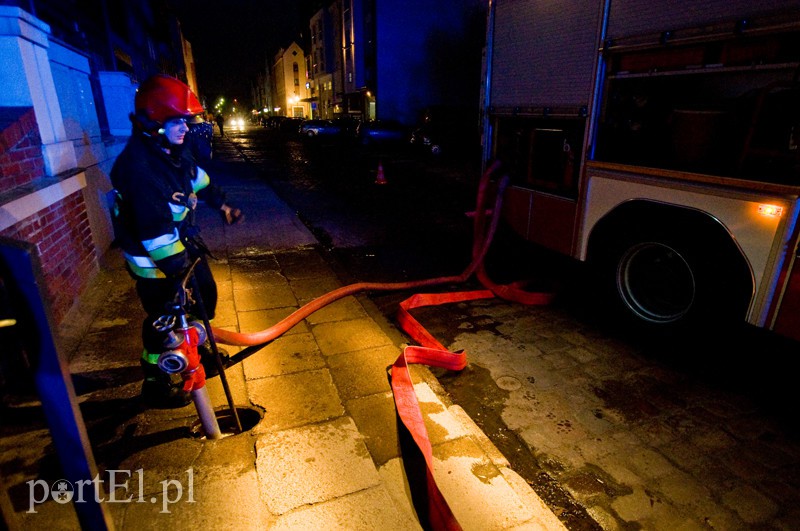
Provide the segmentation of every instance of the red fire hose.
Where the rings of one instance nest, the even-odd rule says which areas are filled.
[[[336,289],[306,304],[270,328],[254,333],[242,333],[213,328],[212,332],[218,342],[230,345],[253,346],[265,344],[275,339],[316,311],[337,300],[360,292],[416,289],[439,285],[465,283],[474,273],[486,290],[436,294],[416,294],[402,302],[398,310],[397,319],[400,326],[412,339],[422,346],[408,346],[393,364],[391,383],[398,414],[425,457],[429,505],[429,519],[433,529],[461,529],[434,480],[432,449],[407,367],[408,363],[421,363],[453,370],[462,370],[466,365],[466,352],[451,353],[442,345],[410,314],[410,310],[418,307],[497,297],[525,304],[547,304],[554,298],[552,293],[527,292],[518,284],[498,285],[489,278],[484,265],[484,260],[499,222],[503,194],[508,183],[508,176],[501,178],[497,186],[494,208],[487,212],[485,205],[490,179],[500,165],[496,162],[484,172],[479,183],[474,218],[472,261],[460,275],[394,283],[356,283]],[[489,212],[492,216],[486,221]]]

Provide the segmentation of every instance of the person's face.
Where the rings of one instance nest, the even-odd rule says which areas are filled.
[[[164,134],[169,143],[175,145],[179,145],[184,142],[185,136],[189,129],[185,118],[177,118],[175,119],[167,120],[164,125]]]

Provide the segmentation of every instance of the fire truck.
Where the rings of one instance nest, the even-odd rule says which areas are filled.
[[[800,340],[800,262],[797,258],[800,181],[800,3],[796,0],[663,0],[577,0],[570,2],[490,0],[482,88],[484,164],[499,160],[512,181],[504,199],[504,220],[518,235],[538,245],[588,263],[619,315],[648,329],[668,331],[700,323],[743,321]]]

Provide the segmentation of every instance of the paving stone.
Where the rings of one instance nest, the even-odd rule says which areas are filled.
[[[529,506],[524,503],[499,471],[484,455],[476,444],[468,438],[459,438],[434,447],[434,475],[441,491],[458,521],[466,529],[508,528],[531,520],[535,515]]]
[[[70,504],[62,504],[49,499],[41,504],[34,505],[30,510],[26,500],[17,510],[7,523],[10,529],[46,529],[50,531],[72,531],[81,528],[74,506]],[[109,513],[114,522],[121,522],[123,517],[123,511],[128,504],[108,504]],[[27,485],[25,485],[25,496],[29,495]],[[27,510],[35,511],[29,514]]]
[[[494,445],[489,438],[475,423],[460,406],[454,405],[448,406],[448,412],[453,416],[455,420],[461,424],[472,439],[483,451],[495,466],[499,467],[509,467],[510,465],[507,459]]]
[[[431,444],[436,445],[441,443],[468,435],[468,433],[463,423],[457,418],[450,414],[448,409],[425,382],[414,384],[414,390],[420,407]]]
[[[790,484],[788,478],[783,474],[778,473],[774,476],[760,481],[754,484],[754,488],[762,492],[767,496],[783,507],[792,507],[796,500],[800,498],[800,493],[797,486]]]
[[[679,468],[684,471],[688,471],[701,470],[707,467],[711,458],[689,441],[682,437],[681,439],[673,440],[671,444],[660,446],[659,451]]]
[[[651,486],[662,493],[665,497],[678,506],[683,505],[691,505],[700,499],[705,499],[711,496],[709,489],[702,485],[689,475],[682,472],[677,471],[659,479]]]
[[[717,500],[709,498],[701,498],[696,500],[691,509],[696,516],[696,520],[703,524],[708,528],[721,530],[748,529],[749,525],[745,524],[736,512],[727,508]]]
[[[240,311],[238,314],[238,330],[244,333],[255,333],[273,327],[298,310],[298,307],[292,306],[287,307],[247,311]],[[283,333],[281,337],[310,331],[306,320],[301,320]]]
[[[596,465],[612,477],[618,483],[630,487],[634,487],[649,484],[649,480],[639,475],[628,466],[628,461],[626,457],[628,449],[621,448],[616,452],[611,452],[604,456],[599,457],[594,460],[592,464]]]
[[[394,506],[394,502],[383,487],[377,487],[347,496],[282,515],[270,529],[276,530],[323,529],[345,529],[355,531],[371,531],[379,529],[406,530],[410,531],[422,529],[416,519],[401,512]]]
[[[658,517],[664,503],[657,495],[649,492],[646,487],[637,486],[633,489],[633,493],[615,498],[611,503],[611,506],[623,520],[633,522],[647,520],[651,525],[659,521]],[[670,529],[666,527],[663,527],[659,524],[659,529]]]
[[[346,408],[364,437],[364,441],[376,465],[380,466],[399,456],[400,448],[398,436],[399,422],[396,411],[392,392],[386,392],[359,398],[346,402]]]
[[[714,458],[720,462],[724,467],[731,471],[737,477],[749,481],[755,481],[770,477],[773,473],[761,463],[753,460],[750,454],[749,454],[737,445],[733,447],[720,449],[713,452]]]
[[[250,406],[250,402],[245,384],[244,376],[241,364],[237,364],[225,369],[225,373],[227,380],[229,390],[234,403],[237,407],[242,406]],[[228,399],[220,376],[207,379],[206,386],[212,406],[215,410],[221,409],[229,409]]]
[[[251,289],[255,287],[269,287],[274,288],[288,285],[288,279],[276,269],[277,266],[273,258],[267,260],[249,261],[236,260],[230,268],[230,277],[234,290]]]
[[[310,301],[327,294],[341,287],[342,287],[340,282],[332,273],[325,277],[297,279],[290,281],[290,286],[299,302],[303,304]]]
[[[193,466],[203,449],[202,442],[190,438],[188,429],[179,429],[172,431],[157,431],[149,438],[143,437],[138,445],[133,441],[128,441],[127,447],[139,450],[133,451],[114,465],[113,469],[118,471],[119,481],[114,481],[118,484],[123,483],[129,478],[127,486],[120,485],[119,493],[114,496],[118,499],[125,498],[132,494],[137,497],[141,493],[147,498],[161,494],[165,481],[176,481],[186,483]],[[136,447],[149,442],[153,437],[174,438],[156,446]]]
[[[790,507],[787,511],[773,522],[773,525],[778,528],[788,531],[792,531],[800,529],[800,508],[796,507]]]
[[[322,277],[332,275],[330,267],[321,255],[317,252],[313,250],[302,250],[283,252],[276,255],[277,261],[280,265],[281,270],[285,277],[291,280]]]
[[[400,456],[389,460],[378,468],[382,483],[398,510],[407,515],[409,520],[419,521],[413,503],[408,480],[404,466],[404,461]]]
[[[253,380],[248,382],[249,395],[253,403],[265,409],[265,417],[254,432],[271,431],[327,420],[344,414],[344,410],[328,369],[318,370]]]
[[[739,485],[722,494],[722,500],[725,505],[734,511],[747,523],[752,525],[759,524],[765,524],[772,520],[778,513],[778,506],[771,500],[758,491],[748,485]]]
[[[532,509],[533,514],[532,518],[521,524],[514,526],[514,529],[553,530],[564,531],[565,527],[556,516],[536,494],[525,480],[510,468],[504,467],[500,467],[499,469],[509,485],[520,498],[525,503]]]
[[[276,376],[318,369],[325,367],[325,360],[320,354],[312,333],[300,333],[282,336],[270,343],[254,354],[246,358],[242,363],[247,380]]]
[[[386,346],[333,355],[328,358],[328,362],[332,376],[342,399],[346,400],[379,393],[384,393],[391,390],[389,378],[387,369],[395,362],[400,352],[395,346]]]
[[[316,338],[320,349],[325,356],[390,345],[391,341],[377,324],[371,319],[356,319],[332,323],[320,323],[311,328]]]
[[[227,297],[219,297],[216,308],[215,316],[211,322],[212,327],[223,328],[232,328],[237,325],[238,321],[235,305],[232,294]],[[224,293],[222,290],[220,293]]]
[[[751,442],[745,447],[741,449],[742,454],[746,455],[749,459],[755,462],[761,463],[765,469],[774,470],[772,471],[793,467],[797,459],[793,448],[788,445],[785,441],[776,441],[767,443],[757,440]]]
[[[590,437],[577,442],[574,447],[579,453],[584,461],[590,463],[596,462],[600,458],[605,457],[616,452],[615,449],[606,443],[606,438],[602,436],[597,436],[595,437]]]
[[[736,444],[736,440],[724,431],[719,429],[709,428],[711,429],[699,430],[692,436],[692,442],[701,448],[708,450],[718,451],[726,448],[730,448]]]
[[[365,318],[367,314],[363,307],[354,296],[349,296],[344,298],[337,300],[323,307],[306,318],[307,322],[312,325],[320,323],[341,321],[354,319]]]
[[[268,231],[264,231],[261,235],[254,235],[248,243],[259,245],[263,245],[265,241],[269,247],[279,250],[295,248],[298,244],[307,245],[313,245],[318,244],[317,240],[299,220],[293,219],[288,222],[273,222]]]
[[[583,427],[586,433],[586,438],[591,439],[596,439],[614,431],[618,429],[618,425],[612,419],[605,415],[597,408],[592,408],[588,403],[587,406],[576,411],[575,414],[577,422]],[[577,440],[576,445],[582,442]]]
[[[271,286],[264,286],[257,284],[252,284],[256,287],[248,288],[242,288],[235,290],[234,299],[237,311],[248,311],[288,307],[297,305],[297,301],[292,291],[288,285],[278,284]]]
[[[256,461],[262,498],[272,513],[280,515],[304,505],[328,501],[380,485],[380,478],[354,422],[347,416],[328,422],[260,435],[256,442]]]
[[[650,480],[659,478],[669,474],[674,470],[673,465],[659,453],[647,447],[642,447],[632,451],[627,455],[626,459],[631,469],[641,476]]]
[[[543,357],[553,368],[566,374],[575,374],[577,371],[576,367],[579,363],[576,359],[569,355],[570,350],[572,350],[572,345],[569,345],[563,349],[556,350],[553,352],[549,352],[543,348],[542,349],[545,353]]]
[[[254,466],[248,470],[236,470],[235,460],[231,459],[230,463],[235,464],[232,469],[204,470],[193,478],[192,492],[186,478],[180,478],[183,482],[180,492],[175,487],[167,491],[166,496],[161,492],[146,499],[146,503],[133,503],[127,504],[121,529],[142,528],[142,522],[148,522],[152,528],[180,529],[190,531],[198,528],[213,529],[233,529],[256,530],[269,528],[274,520],[260,499],[258,478]],[[166,484],[171,487],[176,484]]]
[[[599,526],[604,531],[618,531],[622,529],[619,523],[614,516],[608,513],[605,508],[599,505],[592,506],[587,506],[586,511]]]

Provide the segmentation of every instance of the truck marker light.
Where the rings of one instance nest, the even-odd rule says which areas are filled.
[[[783,211],[783,207],[774,205],[764,204],[760,204],[758,207],[758,213],[764,216],[777,218],[782,216]]]

